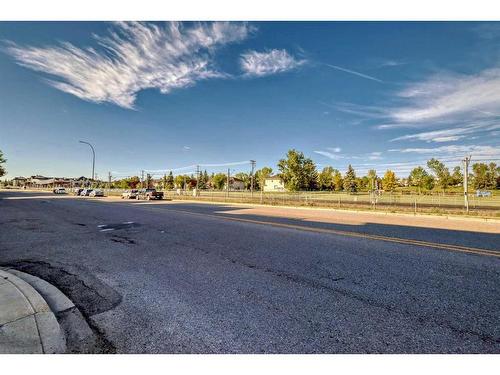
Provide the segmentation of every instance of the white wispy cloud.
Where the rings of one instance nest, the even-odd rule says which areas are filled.
[[[492,123],[488,121],[470,125],[458,126],[449,128],[410,134],[391,139],[390,141],[418,140],[428,142],[435,142],[440,143],[445,142],[456,141],[468,137],[472,134],[477,134],[485,132],[489,132],[493,134],[495,130],[500,129],[500,123]]]
[[[137,93],[145,89],[155,88],[165,95],[173,90],[194,85],[199,80],[225,76],[213,68],[213,52],[218,47],[243,40],[253,31],[253,27],[245,23],[216,22],[212,23],[198,23],[188,27],[176,22],[159,25],[150,23],[122,22],[114,25],[107,36],[94,36],[101,48],[80,48],[66,42],[56,46],[46,47],[20,46],[13,43],[8,44],[6,51],[14,57],[20,65],[53,76],[47,82],[56,88],[85,100],[98,103],[109,102],[125,108],[133,108]]]
[[[339,147],[330,147],[332,148],[327,148],[331,151],[336,153],[340,153],[342,149]]]
[[[243,53],[240,57],[240,66],[245,75],[256,77],[267,76],[292,70],[300,66],[305,64],[308,60],[299,60],[292,56],[285,50],[271,49],[273,50],[262,52],[254,51],[254,50]]]
[[[368,159],[371,160],[378,160],[382,159],[381,152],[373,152],[369,154]]]
[[[439,154],[451,157],[455,156],[457,157],[461,157],[466,154],[472,154],[474,158],[479,158],[483,157],[488,158],[493,158],[500,157],[500,148],[487,145],[446,145],[448,146],[443,146],[431,148],[411,148],[391,149],[387,151],[392,152],[407,153],[426,154],[430,154],[434,155]]]
[[[343,102],[338,102],[330,104],[323,101],[318,102],[323,105],[341,112],[353,115],[364,118],[371,119],[386,119],[389,113],[388,109],[380,107],[374,106],[365,105],[361,105],[353,103]]]
[[[315,150],[314,153],[324,156],[330,159],[335,160],[343,159],[345,157],[342,155],[337,154],[339,153],[329,151],[319,150]]]
[[[382,159],[382,152],[373,152],[365,154],[341,154],[341,147],[330,147],[325,150],[316,150],[312,152],[323,156],[328,158],[332,160],[341,160],[343,159],[348,160],[378,160]]]
[[[324,64],[327,66],[333,69],[334,69],[347,73],[355,75],[359,77],[378,82],[383,83],[383,81],[375,77],[364,74],[353,70],[342,67],[336,65],[328,64]]]
[[[406,65],[407,63],[407,62],[396,60],[388,59],[390,60],[385,60],[380,63],[379,66],[380,67],[393,67],[397,66]]]
[[[485,70],[476,74],[462,75],[448,73],[435,75],[425,81],[410,85],[397,95],[409,101],[409,105],[393,109],[389,116],[396,122],[402,124],[427,122],[437,120],[453,121],[466,119],[470,120],[487,117],[489,113],[497,113],[500,103],[500,68],[494,68]]]

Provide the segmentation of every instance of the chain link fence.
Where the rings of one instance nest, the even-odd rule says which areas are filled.
[[[175,190],[173,191],[165,191],[165,198],[179,200],[194,200],[233,203],[252,203],[270,205],[282,205],[336,208],[354,208],[376,210],[424,212],[449,212],[460,213],[465,212],[464,195],[457,193],[442,193],[424,194],[393,192],[376,193],[364,192],[350,194],[343,192],[274,192],[224,191],[211,190],[189,191]],[[489,216],[500,216],[500,196],[494,195],[487,197],[478,197],[474,194],[469,194],[469,211],[478,214],[485,214]]]

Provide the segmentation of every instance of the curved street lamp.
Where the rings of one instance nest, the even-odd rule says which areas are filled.
[[[92,163],[92,179],[94,182],[94,178],[95,160],[95,151],[93,145],[85,141],[80,140],[79,142],[85,144],[89,145],[92,151],[93,156]]]

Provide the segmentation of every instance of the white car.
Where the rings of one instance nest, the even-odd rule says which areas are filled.
[[[122,193],[121,198],[124,199],[136,199],[138,193],[138,189],[130,189],[132,190],[128,190]]]
[[[61,187],[56,187],[58,188],[54,188],[53,191],[54,194],[66,194],[66,192],[65,188]]]
[[[102,190],[98,189],[95,189],[91,191],[89,195],[91,197],[104,197],[104,192]]]

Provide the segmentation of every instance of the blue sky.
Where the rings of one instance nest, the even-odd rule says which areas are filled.
[[[256,159],[258,168],[268,165],[276,169],[276,163],[291,147],[301,150],[321,168],[329,164],[343,171],[350,162],[361,175],[373,167],[381,174],[389,167],[403,176],[415,165],[422,165],[431,157],[441,158],[453,167],[465,154],[472,154],[474,160],[494,160],[500,157],[500,23],[446,22],[316,22],[166,23],[42,22],[0,22],[0,146],[8,160],[8,178],[20,175],[80,176],[90,174],[90,149],[77,141],[81,139],[93,143],[96,149],[96,172],[104,178],[110,170],[115,177],[138,174],[140,170],[160,171],[198,164],[222,164],[205,168],[211,171],[225,170],[224,164]],[[249,164],[230,166],[235,171],[249,171]],[[189,167],[176,172],[191,172],[195,168]]]

